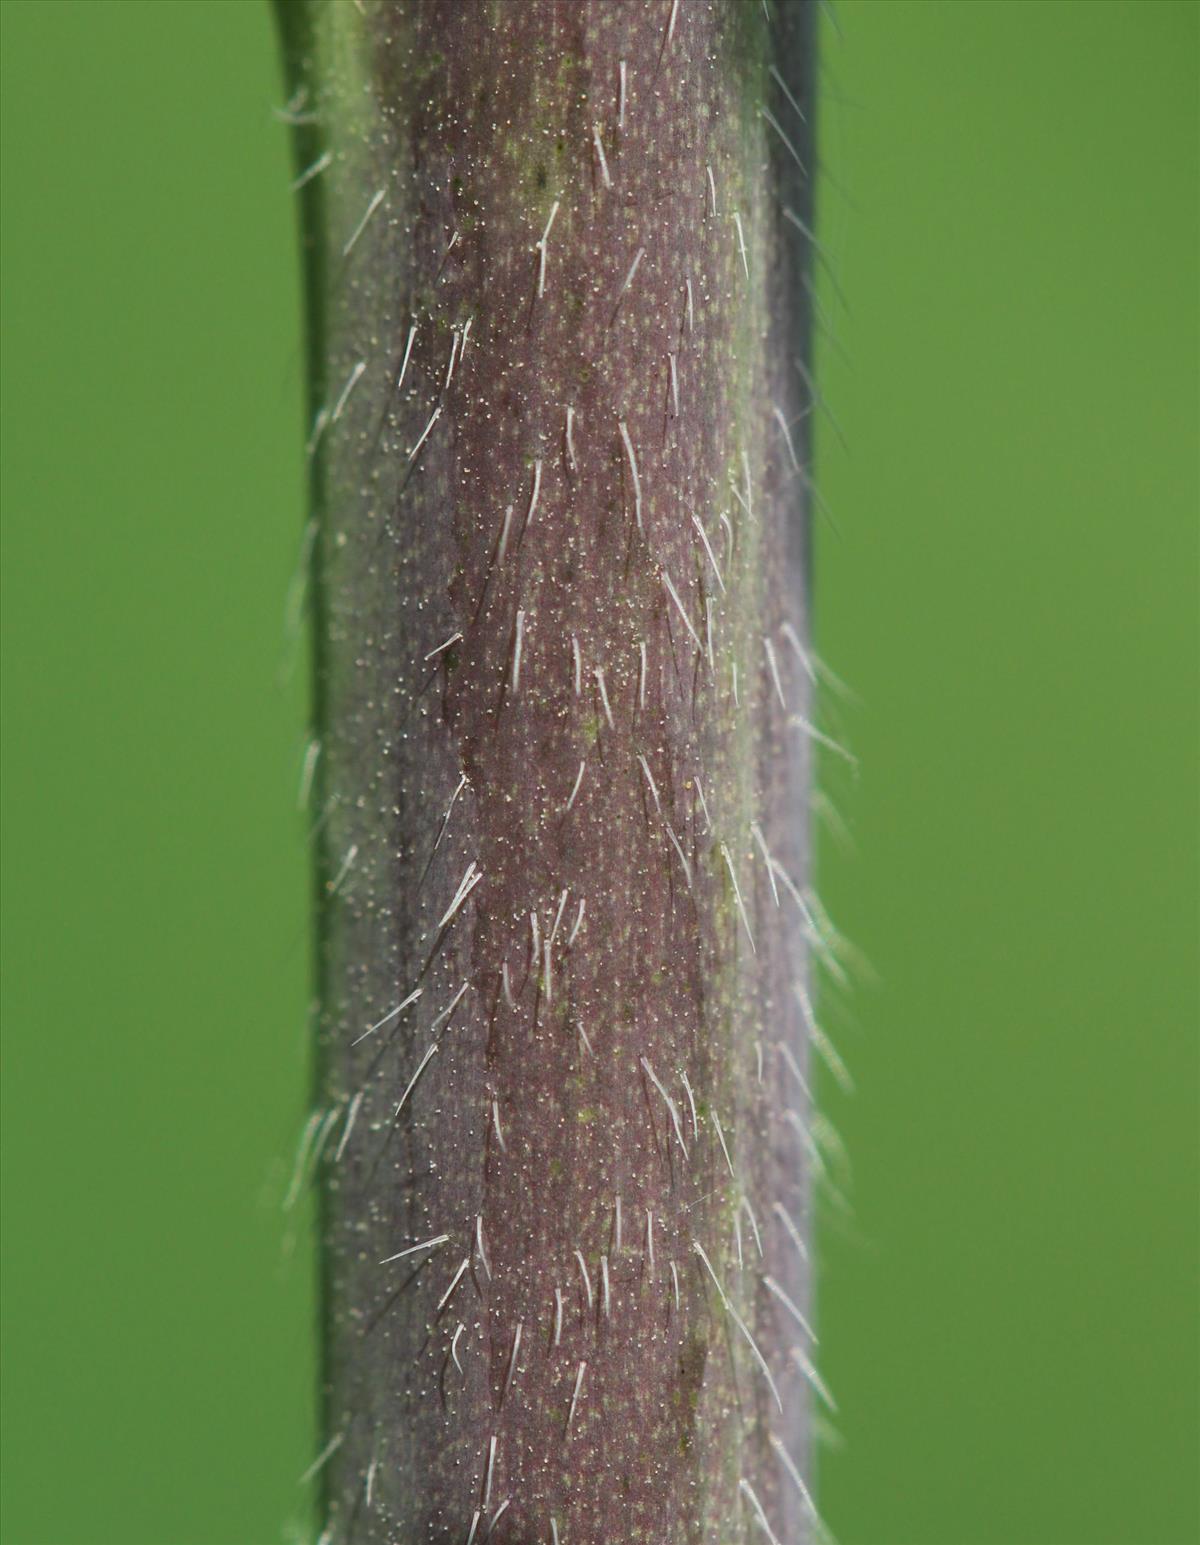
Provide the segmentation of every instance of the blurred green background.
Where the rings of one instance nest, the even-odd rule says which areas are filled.
[[[841,1402],[840,1442],[821,1453],[822,1507],[842,1545],[1188,1545],[1200,1535],[1197,1470],[1200,1252],[1197,1007],[1198,11],[1191,3],[961,3],[858,0],[825,23],[822,234],[851,310],[823,283],[822,387],[848,444],[822,419],[818,479],[844,534],[818,533],[818,645],[862,697],[834,722],[863,760],[857,783],[827,771],[853,845],[821,844],[820,889],[835,919],[871,960],[879,980],[827,1014],[860,1085],[854,1098],[823,1092],[855,1160],[855,1223],[826,1222],[821,1241],[822,1364]],[[305,656],[283,623],[304,513],[300,309],[288,153],[269,10],[259,0],[3,0],[4,1538],[6,1545],[275,1545],[306,1527],[301,1472],[312,1456],[312,1297],[303,1211],[281,1212],[306,1079],[308,869],[295,792],[304,736]]]

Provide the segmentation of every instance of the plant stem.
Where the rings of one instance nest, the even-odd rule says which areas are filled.
[[[281,7],[305,208],[312,325],[316,726],[311,765],[318,839],[319,1089],[313,1163],[320,1176],[326,1459],[320,1470],[328,1541],[688,1541],[812,1537],[808,1397],[814,1378],[806,1247],[814,1148],[807,1115],[807,951],[817,937],[805,897],[812,710],[807,634],[808,270],[814,17],[811,5],[734,0],[303,0]]]

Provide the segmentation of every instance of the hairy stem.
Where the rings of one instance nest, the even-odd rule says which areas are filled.
[[[806,1251],[814,1145],[807,1110],[807,951],[819,939],[806,897],[811,678],[807,639],[807,309],[814,18],[809,4],[721,0],[302,0],[283,6],[312,301],[316,732],[309,761],[319,848],[319,1095],[310,1135],[322,1196],[325,1450],[319,1471],[328,1541],[795,1541],[811,1538],[809,1398],[816,1387]]]

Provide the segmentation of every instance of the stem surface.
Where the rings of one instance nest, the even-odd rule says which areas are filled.
[[[309,762],[319,834],[319,1097],[309,1136],[321,1187],[326,1457],[320,1469],[328,1541],[796,1541],[813,1537],[808,1400],[815,1382],[805,1249],[816,1155],[807,1108],[807,949],[818,937],[807,899],[811,689],[807,636],[807,313],[814,15],[808,4],[643,0],[317,0],[282,7],[306,220],[312,335],[317,724]]]

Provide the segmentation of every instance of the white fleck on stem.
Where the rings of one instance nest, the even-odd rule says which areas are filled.
[[[646,1248],[648,1280],[653,1281],[655,1277],[655,1261],[654,1224],[653,1213],[647,1208],[646,1215]]]
[[[639,678],[638,697],[639,709],[644,710],[646,706],[647,662],[647,647],[645,641],[639,641]]]
[[[707,179],[710,201],[710,211],[713,218],[717,217],[717,198],[714,175],[711,164],[706,164],[706,169]]]
[[[457,1350],[458,1343],[465,1328],[463,1322],[459,1322],[454,1331],[450,1347],[450,1356],[460,1374],[464,1373],[461,1362],[458,1357]]]
[[[582,655],[577,635],[572,634],[572,647],[574,678],[574,695],[579,696],[581,692],[582,682]]]
[[[601,1302],[601,1310],[604,1318],[610,1318],[611,1302],[611,1297],[609,1264],[607,1255],[600,1256]]]
[[[553,1340],[552,1345],[557,1348],[560,1344],[562,1332],[564,1304],[562,1290],[556,1285],[554,1291],[555,1302]]]
[[[581,897],[576,918],[567,942],[568,949],[573,945],[583,923],[586,905],[586,898]],[[588,1037],[584,1036],[585,1042]],[[590,1043],[588,1043],[590,1052]]]
[[[568,466],[572,472],[577,469],[577,461],[573,438],[574,408],[567,405],[565,419],[565,449]]]
[[[625,122],[627,98],[627,65],[625,59],[620,59],[618,67],[618,129],[623,130],[625,126]]]
[[[672,401],[672,416],[678,419],[680,411],[679,386],[676,354],[672,352],[668,352],[671,397]]]

